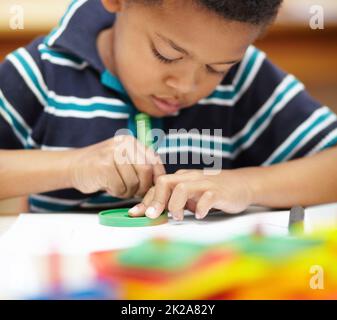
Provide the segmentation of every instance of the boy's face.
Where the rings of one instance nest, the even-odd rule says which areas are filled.
[[[110,11],[118,11],[117,19],[111,31],[110,44],[105,41],[99,47],[100,52],[107,52],[110,59],[109,67],[111,72],[119,78],[137,109],[156,117],[160,117],[175,113],[180,109],[190,107],[213,92],[224,76],[235,63],[241,60],[247,48],[259,35],[261,28],[238,22],[228,22],[212,13],[194,6],[191,1],[171,0],[165,0],[162,5],[146,5],[135,3],[128,5],[125,0],[103,0],[103,4]],[[171,104],[167,105],[160,104],[156,98],[167,100]],[[120,6],[116,10],[117,2]]]

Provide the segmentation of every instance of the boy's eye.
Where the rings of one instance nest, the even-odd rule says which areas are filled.
[[[182,58],[176,59],[170,59],[166,58],[159,53],[153,46],[152,49],[153,53],[161,62],[168,63],[172,63],[176,61],[181,59]]]
[[[169,59],[163,56],[153,47],[152,48],[153,54],[162,62],[168,64],[173,63],[177,61],[182,59],[183,58],[175,59]],[[209,73],[221,76],[224,76],[226,72],[223,72],[217,71],[213,69],[208,66],[206,66],[206,68]]]
[[[227,73],[224,71],[217,71],[213,69],[208,66],[206,67],[209,73],[215,74],[221,76],[223,76]]]

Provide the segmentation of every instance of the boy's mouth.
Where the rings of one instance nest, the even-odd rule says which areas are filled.
[[[157,97],[152,95],[151,97],[153,102],[157,108],[166,113],[169,114],[177,112],[181,107],[181,104],[176,102],[169,101],[164,99],[161,99]]]

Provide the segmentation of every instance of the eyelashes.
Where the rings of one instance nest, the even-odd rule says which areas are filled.
[[[160,62],[167,64],[171,64],[178,61],[179,60],[183,59],[182,58],[171,60],[172,59],[168,59],[163,56],[152,46],[151,48],[154,55]],[[224,76],[225,74],[225,72],[220,72],[216,71],[208,66],[206,66],[207,70],[209,73],[221,76]]]
[[[161,62],[166,63],[168,64],[173,63],[181,59],[173,59],[175,60],[168,59],[163,56],[153,47],[152,46],[152,51],[156,58],[157,57]]]
[[[206,66],[207,70],[209,73],[221,76],[223,76],[227,73],[226,72],[222,72],[216,71],[208,66]]]

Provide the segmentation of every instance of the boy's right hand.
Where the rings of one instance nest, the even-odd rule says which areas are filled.
[[[154,183],[159,176],[165,174],[165,168],[160,158],[152,149],[147,147],[132,136],[124,135],[120,135],[88,147],[71,150],[72,157],[69,169],[72,186],[83,193],[92,193],[103,190],[107,192],[112,196],[125,199],[136,196],[144,196]]]

